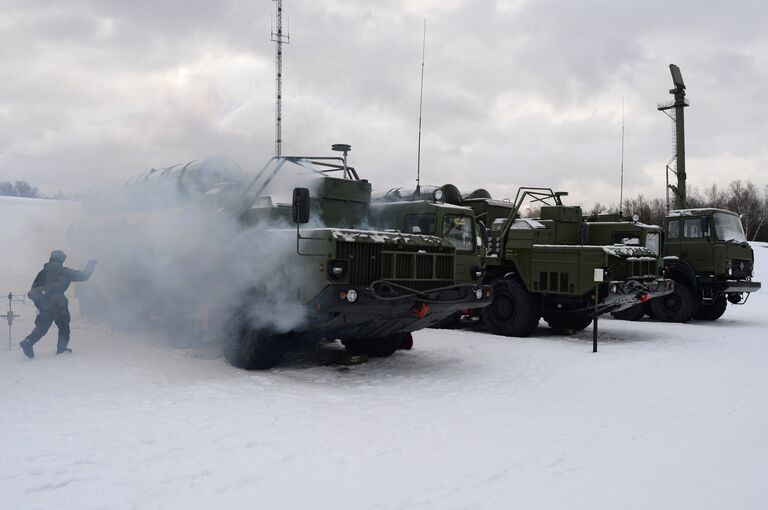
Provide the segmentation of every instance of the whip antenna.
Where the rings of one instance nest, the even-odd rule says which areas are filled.
[[[424,19],[423,38],[421,70],[420,98],[419,111],[418,141],[417,156],[417,182],[415,198],[420,198],[420,159],[421,145],[422,123],[423,90],[424,76],[424,59],[425,51],[426,29],[426,18]]]
[[[621,167],[620,194],[619,211],[619,215],[621,216],[623,205],[623,191],[624,169],[624,133],[625,129],[624,112],[624,98],[622,95],[622,118],[621,141]]]

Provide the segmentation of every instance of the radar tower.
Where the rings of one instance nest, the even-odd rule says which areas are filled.
[[[683,210],[686,206],[686,176],[685,153],[684,116],[684,108],[690,105],[685,96],[686,88],[679,67],[673,63],[669,65],[674,87],[668,92],[674,96],[674,101],[658,104],[657,109],[672,118],[675,128],[675,155],[667,165],[667,183],[669,179],[669,171],[677,175],[677,186],[667,184],[667,208],[669,208],[669,189],[674,193],[675,201],[675,208]],[[674,161],[675,169],[670,166]],[[673,114],[667,112],[674,109]]]

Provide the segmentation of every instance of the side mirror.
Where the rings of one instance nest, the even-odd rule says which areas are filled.
[[[489,235],[488,230],[484,223],[482,221],[478,221],[477,223],[479,234],[483,243],[484,246],[487,247],[489,246]]]
[[[305,224],[309,222],[310,214],[310,196],[308,188],[296,188],[293,190],[292,209],[292,214],[293,222],[297,224]]]

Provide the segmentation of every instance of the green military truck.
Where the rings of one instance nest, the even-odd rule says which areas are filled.
[[[121,299],[121,289],[112,288],[97,300],[112,299],[116,302],[139,302],[147,309],[140,314],[149,318],[169,319],[177,334],[194,326],[201,335],[202,324],[228,324],[229,330],[210,332],[221,340],[225,358],[234,366],[249,369],[263,369],[276,365],[289,347],[329,339],[340,339],[349,353],[383,357],[393,354],[414,331],[428,327],[462,309],[486,306],[492,301],[491,288],[464,273],[456,274],[457,250],[451,242],[433,235],[395,232],[367,227],[370,207],[371,183],[358,177],[356,170],[347,164],[346,157],[274,157],[255,175],[248,186],[241,186],[239,196],[223,206],[221,201],[187,206],[199,209],[166,212],[194,217],[209,213],[235,219],[243,252],[237,258],[243,269],[242,293],[213,304],[211,297],[221,295],[207,292],[171,296],[161,295],[155,286],[136,286],[123,291],[134,293],[131,299]],[[129,228],[137,232],[115,238],[136,240],[148,221],[156,221],[158,214],[142,211],[130,220],[123,211],[118,217],[95,218],[73,229],[72,236],[87,241],[99,238],[99,228],[111,231]],[[109,249],[120,251],[123,247],[112,245]],[[478,256],[472,266],[483,264]],[[255,250],[251,259],[247,249]]]
[[[760,289],[761,283],[752,281],[754,265],[753,251],[746,240],[739,216],[731,211],[711,208],[672,210],[663,222],[666,236],[653,234],[652,244],[658,251],[660,239],[665,275],[676,282],[672,293],[625,310],[611,313],[617,318],[625,320],[638,320],[646,314],[666,322],[689,322],[692,318],[711,321],[720,318],[725,311],[728,303],[743,304],[751,293]],[[650,227],[622,218],[605,216],[588,218],[592,230],[601,230],[607,238],[625,236],[635,242],[643,242],[644,232],[657,227]]]
[[[256,176],[231,211],[244,229],[254,229],[254,234],[263,233],[277,243],[289,237],[295,238],[295,249],[280,266],[294,277],[286,279],[284,293],[295,296],[306,318],[299,326],[286,331],[277,331],[259,316],[261,310],[270,314],[272,297],[258,286],[245,298],[238,330],[228,338],[224,350],[227,359],[235,366],[246,368],[266,368],[275,364],[288,346],[298,340],[318,341],[323,338],[340,339],[349,353],[373,356],[390,356],[414,331],[428,327],[461,309],[487,306],[491,301],[492,291],[467,272],[457,272],[457,258],[465,260],[450,241],[428,234],[392,232],[368,228],[371,205],[371,184],[358,176],[356,170],[347,164],[348,145],[337,145],[333,149],[344,151],[344,157],[274,157]],[[274,186],[289,167],[308,186],[295,189],[290,203],[280,203]],[[466,262],[479,267],[483,260],[476,256]],[[295,231],[280,226],[295,223]]]
[[[761,283],[752,280],[754,267],[754,254],[746,239],[740,217],[734,212],[712,208],[672,210],[664,221],[665,236],[663,246],[665,275],[675,281],[675,292],[661,298],[652,300],[643,310],[635,310],[632,318],[639,318],[645,312],[660,320],[670,322],[687,322],[693,318],[710,321],[716,320],[722,316],[729,302],[733,304],[743,304],[751,293],[760,289]]]
[[[581,208],[563,205],[561,197],[565,195],[546,188],[520,188],[514,202],[494,200],[486,190],[477,190],[463,197],[453,185],[446,185],[425,195],[428,200],[456,210],[473,211],[479,236],[486,248],[486,269],[479,272],[484,283],[493,285],[493,303],[478,311],[483,323],[493,331],[512,336],[527,336],[535,330],[541,317],[555,330],[581,330],[591,322],[595,307],[594,269],[603,269],[606,279],[598,285],[598,313],[624,309],[651,298],[672,292],[672,281],[661,277],[661,260],[657,248],[618,242],[598,245],[590,239],[589,226],[582,219]],[[543,205],[539,219],[520,219],[517,214],[527,198]],[[409,228],[408,209],[404,207],[400,219],[405,230]],[[444,237],[451,235],[436,222],[435,233]],[[413,200],[413,195],[405,195],[404,200]],[[473,315],[465,310],[461,315]]]

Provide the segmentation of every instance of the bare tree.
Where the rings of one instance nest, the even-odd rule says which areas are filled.
[[[39,198],[40,194],[38,188],[31,185],[25,181],[16,181],[13,186],[14,196],[20,197],[33,198]]]

